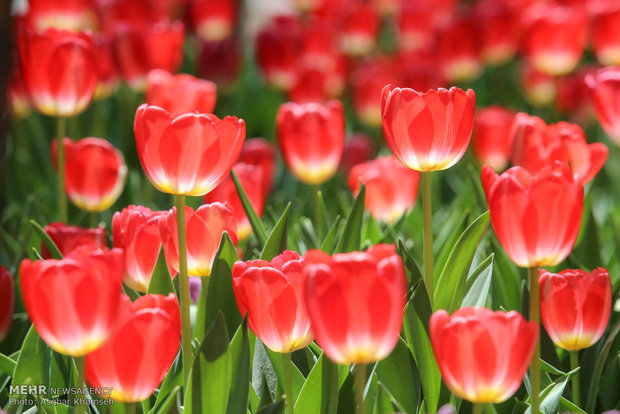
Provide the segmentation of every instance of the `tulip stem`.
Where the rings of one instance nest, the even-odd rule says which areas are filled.
[[[136,412],[136,408],[135,403],[131,403],[125,403],[125,414],[135,414]]]
[[[282,354],[283,362],[284,389],[286,400],[286,414],[294,414],[294,405],[295,401],[294,396],[292,378],[292,366],[291,353],[287,352]]]
[[[65,162],[64,139],[66,132],[66,117],[57,117],[57,132],[56,136],[57,142],[57,166],[58,168],[57,197],[59,220],[64,223],[67,223],[67,202],[65,194]]]
[[[573,399],[572,400],[575,405],[581,407],[581,395],[580,378],[579,371],[573,374],[572,385],[572,395]],[[575,350],[576,351],[569,351],[570,362],[571,370],[575,370],[580,366],[579,361],[579,351]]]
[[[190,303],[189,286],[189,280],[187,266],[186,230],[185,221],[185,195],[174,195],[176,211],[178,234],[179,260],[180,294],[181,321],[182,323],[182,346],[184,387],[187,387],[193,356],[191,341],[191,327],[189,307]]]
[[[84,388],[85,380],[85,357],[74,357],[74,362],[76,367],[77,373],[75,380],[75,385],[74,383],[75,388]],[[87,412],[86,407],[80,403],[75,405],[77,413],[83,413]],[[86,394],[80,393],[76,395],[76,399],[86,399]]]
[[[422,187],[423,209],[423,239],[424,261],[424,280],[428,294],[430,303],[432,308],[434,296],[433,251],[432,219],[431,190],[431,172],[421,171]]]
[[[531,395],[531,412],[534,414],[539,414],[540,373],[540,339],[537,339],[533,358],[530,367]],[[529,309],[530,322],[535,322],[539,327],[540,319],[540,304],[539,293],[538,270],[536,267],[530,267],[529,270],[530,288]]]
[[[473,403],[472,412],[472,414],[482,414],[483,410],[483,404],[481,403]]]
[[[355,400],[356,402],[356,414],[365,414],[364,390],[366,385],[366,364],[360,363],[355,365],[354,374]]]

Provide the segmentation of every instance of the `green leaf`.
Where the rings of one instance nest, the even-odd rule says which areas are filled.
[[[341,217],[337,216],[327,234],[323,240],[321,244],[319,249],[324,252],[328,253],[332,253],[334,247],[336,236],[341,223]]]
[[[600,381],[604,366],[612,346],[620,330],[620,318],[610,330],[597,357],[593,371],[587,395],[586,411],[593,414],[596,403],[596,399],[599,391]]]
[[[238,259],[237,251],[230,238],[226,232],[223,232],[219,248],[213,263],[211,275],[207,278],[202,278],[203,284],[198,305],[198,312],[194,330],[194,335],[198,340],[202,340],[206,328],[212,325],[216,319],[219,312],[222,312],[229,332],[234,332],[242,321],[242,317],[239,311],[233,289],[232,280],[232,269],[234,264]]]
[[[576,256],[580,263],[583,263],[583,267],[590,269],[596,268],[602,264],[600,239],[596,222],[592,209],[583,211],[589,211],[589,214],[584,214],[584,224],[578,240],[570,256]]]
[[[328,232],[329,225],[329,221],[328,214],[323,195],[320,190],[316,189],[315,192],[315,214],[317,222],[318,237],[321,242],[325,236]]]
[[[375,403],[373,409],[373,413],[378,414],[394,413],[394,409],[392,403],[392,401],[394,398],[384,386],[383,384],[379,383],[377,389],[377,394],[375,399]],[[410,411],[411,413],[415,413],[415,409],[414,411]]]
[[[541,392],[541,396],[544,396],[540,404],[540,411],[546,414],[553,414],[557,413],[563,393],[568,383],[572,377],[580,368],[571,371],[548,386]],[[526,414],[531,413],[531,407],[526,410]]]
[[[16,362],[15,369],[12,376],[12,385],[28,385],[28,384],[49,386],[50,380],[51,350],[39,336],[32,324],[22,345],[20,354]],[[20,398],[16,395],[12,395],[11,398]]]
[[[385,388],[393,398],[399,407],[399,411],[410,413],[415,413],[420,399],[419,393],[420,381],[419,375],[416,368],[414,360],[406,343],[400,338],[390,356],[376,363],[375,372],[378,380]]]
[[[295,405],[295,411],[299,413],[335,413],[337,408],[338,386],[338,382],[337,369],[329,365],[331,362],[322,354],[316,362],[298,395]],[[334,389],[335,387],[336,402],[333,401],[334,395]],[[329,383],[324,384],[324,379]]]
[[[246,414],[248,409],[250,380],[250,352],[249,337],[246,318],[243,322],[239,327],[232,340],[229,349],[231,356],[231,363],[233,370],[231,382],[231,386],[226,414]]]
[[[398,251],[402,258],[406,273],[408,283],[412,286],[422,279],[422,275],[416,263],[411,254],[405,246],[401,238],[398,241]]]
[[[149,414],[155,414],[153,413],[162,414],[166,414],[177,413],[178,409],[176,405],[177,394],[179,394],[182,388],[179,384],[174,387],[170,391],[158,404],[157,401],[155,405],[149,412]]]
[[[265,346],[264,348],[274,370],[276,374],[278,383],[278,387],[280,391],[284,391],[283,387],[284,381],[284,374],[283,367],[282,354],[275,352],[271,350]],[[292,367],[293,391],[294,395],[299,395],[299,394],[304,383],[305,379],[297,367],[293,363]]]
[[[17,365],[16,361],[15,361],[8,356],[3,354],[0,354],[0,373],[3,373],[12,376],[14,372],[16,365]]]
[[[230,174],[235,186],[245,212],[260,246],[264,246],[267,240],[267,236],[266,231],[262,222],[255,211],[250,201],[237,176],[233,170],[231,170]]]
[[[205,337],[201,345],[194,361],[185,396],[185,413],[225,413],[228,404],[232,375],[231,354],[227,352],[229,345],[229,336],[223,314],[220,312]]]
[[[465,295],[461,304],[461,307],[484,307],[486,303],[492,280],[494,254],[491,255],[478,265],[478,266],[466,280]]]
[[[157,294],[166,296],[170,293],[176,294],[173,282],[169,271],[166,262],[163,250],[160,246],[160,248],[158,256],[147,291],[147,294]]]
[[[361,246],[361,231],[363,222],[365,193],[365,186],[362,185],[351,209],[342,234],[336,248],[336,253],[345,253],[359,250]]]
[[[46,246],[49,251],[52,258],[59,260],[63,258],[62,254],[56,245],[50,237],[44,230],[40,224],[35,221],[31,219],[29,221],[32,226],[43,242]]]
[[[321,398],[321,414],[335,414],[338,408],[339,390],[339,366],[327,358],[324,358],[322,363]],[[344,370],[348,367],[343,366]]]
[[[264,407],[259,410],[256,414],[284,414],[285,410],[285,400],[283,399],[277,402]]]
[[[462,233],[451,252],[448,258],[435,287],[434,304],[434,309],[445,309],[450,313],[458,309],[462,302],[465,291],[466,281],[468,272],[474,257],[475,252],[486,230],[489,220],[489,212],[487,211],[480,216]]]
[[[273,402],[277,395],[278,381],[278,377],[267,353],[266,349],[260,340],[256,337],[255,342],[252,367],[252,385],[256,392],[260,397],[261,405],[266,401],[266,397],[269,396],[269,403]]]
[[[287,244],[287,237],[288,219],[292,202],[289,202],[283,213],[277,222],[265,243],[259,259],[270,261],[279,254],[286,250]]]

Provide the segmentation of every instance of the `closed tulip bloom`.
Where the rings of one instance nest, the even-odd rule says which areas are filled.
[[[586,47],[588,24],[587,13],[576,7],[572,8],[542,3],[535,3],[524,12],[524,50],[531,64],[538,70],[552,76],[564,75],[572,71],[578,63]]]
[[[0,266],[0,343],[4,340],[8,334],[12,323],[15,301],[15,293],[13,277],[5,267]]]
[[[219,203],[201,205],[195,212],[190,206],[185,206],[185,219],[187,248],[188,276],[210,276],[212,264],[217,253],[222,235],[226,231],[235,246],[237,242],[236,228],[237,224],[232,213],[227,205]],[[176,207],[160,216],[159,226],[160,234],[167,263],[176,271],[179,271],[178,233],[177,227]]]
[[[65,0],[61,1],[39,0],[29,0],[28,5],[28,11],[26,15],[26,21],[31,28],[37,31],[43,31],[51,28],[69,30],[76,32],[89,29],[95,29],[98,23],[96,14],[93,8],[93,2],[89,0]]]
[[[517,391],[532,359],[537,341],[539,328],[536,323],[528,322],[516,311],[505,312],[501,311],[493,312],[489,308],[462,308],[449,316],[445,310],[439,310],[431,316],[429,324],[431,344],[444,381],[450,390],[457,396],[474,403],[499,403],[505,401]]]
[[[44,226],[44,230],[52,240],[64,257],[69,254],[74,250],[83,246],[90,246],[96,249],[107,247],[106,236],[105,231],[103,227],[89,228],[83,228],[59,222],[55,222]],[[52,257],[46,245],[42,241],[41,246],[41,255],[45,260]]]
[[[476,31],[476,25],[471,18],[456,18],[445,27],[438,34],[438,39],[436,47],[440,68],[444,77],[451,82],[470,81],[477,78],[481,75],[483,68],[480,56],[480,49],[479,42]]]
[[[490,65],[500,65],[509,61],[514,55],[517,50],[519,39],[519,27],[516,15],[507,8],[492,0],[491,1],[479,3],[476,10],[480,28],[481,59],[486,63]]]
[[[394,154],[407,166],[418,171],[434,171],[446,169],[458,162],[465,152],[469,143],[472,131],[475,111],[475,93],[471,89],[466,91],[453,87],[448,90],[441,88],[424,93],[406,88],[392,88],[389,84],[382,90],[382,108],[383,128],[387,143]]]
[[[360,66],[355,70],[351,78],[351,85],[353,96],[353,104],[357,117],[365,124],[372,126],[380,126],[382,121],[381,116],[381,94],[385,85],[395,81],[394,70],[390,62],[376,60]]]
[[[141,297],[132,303],[126,295],[122,295],[119,317],[113,332],[104,345],[85,357],[85,372],[86,380],[91,387],[111,387],[111,395],[102,395],[102,397],[128,403],[143,401],[151,395],[167,374],[178,352],[181,336],[181,326],[179,305],[176,296],[172,293],[167,296],[149,294]]]
[[[261,71],[267,82],[278,89],[286,91],[290,90],[297,81],[298,75],[297,58],[300,45],[302,28],[300,23],[296,17],[290,16],[277,16],[272,22],[257,35],[256,42],[256,58]]]
[[[96,64],[98,77],[98,81],[94,96],[94,99],[101,99],[106,98],[113,94],[120,82],[120,76],[118,72],[117,64],[114,57],[113,42],[113,38],[111,34],[104,32],[100,32],[95,35],[94,39]]]
[[[375,245],[365,252],[352,252],[330,256],[317,250],[311,250],[305,256],[305,300],[312,327],[319,345],[330,359],[340,364],[370,363],[384,358],[391,353],[399,338],[406,299],[406,282],[402,259],[396,254],[394,245]]]
[[[567,165],[556,161],[542,168],[537,174],[531,174],[521,167],[515,166],[498,176],[488,165],[482,167],[482,182],[489,207],[492,224],[500,243],[514,263],[522,267],[552,266],[560,263],[567,257],[574,245],[579,231],[583,206],[583,186],[575,182]]]
[[[587,75],[586,81],[590,89],[592,100],[597,118],[600,124],[608,136],[616,145],[620,145],[620,69],[616,68],[606,68],[600,70],[595,74]]]
[[[433,7],[427,7],[422,4],[413,2],[403,2],[401,11],[398,15],[398,42],[399,50],[406,52],[414,52],[427,49],[433,44],[435,33],[435,29],[432,18],[433,12]]]
[[[205,194],[214,189],[228,174],[239,155],[245,139],[245,124],[243,120],[228,116],[221,120],[216,116],[211,114],[187,113],[174,117],[160,107],[143,104],[137,110],[134,125],[134,129],[138,155],[144,171],[153,185],[162,192],[196,196]]]
[[[76,357],[83,356],[99,347],[107,339],[111,332],[117,317],[121,295],[122,269],[122,251],[118,249],[95,250],[91,247],[84,247],[73,251],[61,260],[49,259],[44,261],[40,260],[32,262],[28,258],[22,261],[20,269],[20,282],[25,307],[28,314],[41,338],[56,352]]]
[[[234,28],[237,11],[236,0],[190,0],[188,5],[189,7],[189,13],[197,34],[203,41],[220,41],[230,36]]]
[[[357,8],[350,10],[347,15],[343,18],[340,30],[340,48],[345,55],[354,56],[362,56],[368,54],[372,49],[378,36],[379,22],[379,17],[370,5],[362,3]]]
[[[337,169],[342,154],[344,143],[344,120],[343,105],[338,101],[331,101],[324,105],[315,103],[297,104],[290,102],[283,104],[279,109],[276,120],[278,137],[284,158],[291,172],[300,180],[309,184],[318,185],[332,177]]]
[[[405,166],[395,157],[391,155],[377,158],[357,165],[352,168],[347,181],[350,189],[356,197],[359,192],[360,181],[366,187],[365,207],[375,219],[390,224],[395,222],[411,209],[414,205],[417,197],[420,178],[419,172],[410,169]]]
[[[275,177],[275,153],[276,151],[274,145],[262,138],[254,138],[246,140],[237,162],[256,166],[262,170],[262,179],[263,195],[264,193],[266,198],[270,193],[274,183]]]
[[[613,8],[611,7],[606,10],[603,10],[594,15],[591,27],[591,42],[597,58],[603,65],[620,65],[620,7]]]
[[[310,325],[310,321],[305,307],[303,295],[304,278],[302,272],[304,259],[295,252],[287,250],[274,258],[271,262],[263,260],[239,261],[234,264],[233,271],[233,287],[238,306],[242,316],[247,314],[249,327],[267,347],[276,352],[287,353],[306,347],[314,338]]]
[[[114,147],[105,139],[88,137],[75,142],[65,137],[62,142],[65,148],[65,191],[70,200],[78,207],[89,212],[102,212],[114,204],[122,192],[126,181],[127,169],[122,153]],[[52,141],[52,160],[56,169],[57,151],[57,140]]]
[[[142,292],[146,292],[150,283],[151,277],[156,264],[159,253],[162,246],[159,229],[159,216],[163,213],[159,211],[152,211],[145,207],[132,205],[114,214],[112,220],[113,246],[125,250],[123,279],[126,284],[133,289]]]
[[[252,232],[252,227],[246,214],[238,194],[234,183],[230,175],[212,191],[205,195],[203,199],[204,203],[227,202],[237,224],[236,233],[239,240],[243,240],[249,237]],[[266,196],[263,192],[263,171],[258,167],[252,165],[241,163],[237,163],[233,168],[253,208],[260,218],[263,212]]]
[[[515,113],[511,110],[498,106],[493,105],[486,108],[482,109],[477,113],[474,125],[473,142],[473,151],[477,159],[483,164],[487,164],[497,172],[503,170],[509,162],[511,153],[512,142],[510,132],[514,119]]]
[[[157,106],[162,108],[169,112],[172,117],[178,116],[184,113],[195,111],[202,113],[208,114],[212,113],[215,108],[216,100],[216,86],[213,82],[197,78],[191,75],[185,74],[172,75],[171,73],[161,69],[156,69],[148,73],[147,82],[147,86],[145,96],[147,104]]]
[[[25,87],[29,95],[32,105],[40,112],[46,115],[64,117],[76,115],[82,112],[92,100],[97,82],[97,72],[93,45],[90,35],[83,33],[76,33],[64,30],[49,29],[39,34],[26,29],[18,33],[21,69]]]
[[[523,113],[516,114],[510,133],[510,139],[513,143],[512,150],[512,159],[513,165],[521,166],[533,174],[539,171],[547,165],[556,160],[567,164],[573,173],[576,182],[584,184],[592,180],[606,161],[608,154],[608,148],[602,143],[587,144],[583,130],[578,125],[565,122],[548,125],[540,118]]]
[[[580,350],[591,346],[599,340],[605,331],[610,315],[612,303],[612,289],[610,277],[606,269],[598,268],[589,273],[578,269],[565,270],[555,274],[541,269],[539,278],[541,319],[546,330],[553,341],[557,346],[570,351]]]

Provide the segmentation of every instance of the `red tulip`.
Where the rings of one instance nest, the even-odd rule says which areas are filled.
[[[239,155],[245,139],[245,124],[243,120],[229,116],[221,120],[217,116],[210,114],[186,113],[173,118],[165,109],[144,104],[137,109],[134,125],[134,129],[138,154],[143,168],[151,183],[160,191],[174,194],[203,195],[214,189],[228,174]]]
[[[83,356],[101,346],[109,336],[117,317],[121,295],[122,267],[122,251],[118,249],[93,250],[92,247],[85,247],[74,251],[61,260],[50,259],[43,261],[39,260],[32,262],[28,259],[22,261],[20,269],[20,279],[22,294],[27,312],[41,338],[54,350],[60,353],[76,357]]]
[[[114,331],[104,345],[86,356],[85,363],[86,380],[90,386],[100,388],[109,386],[112,390],[110,396],[102,395],[117,401],[130,403],[142,401],[149,397],[159,385],[168,372],[178,352],[181,336],[180,312],[177,298],[171,293],[167,297],[153,294],[142,296],[132,303],[126,295],[122,295],[119,317]]]
[[[354,9],[348,11],[342,22],[340,30],[340,48],[345,55],[354,56],[362,56],[370,53],[374,45],[378,35],[379,25],[379,18],[371,6],[363,3]]]
[[[589,273],[582,270],[564,270],[557,274],[541,269],[539,278],[541,319],[546,330],[555,344],[564,349],[571,351],[583,349],[591,346],[599,340],[605,331],[610,315],[612,303],[612,288],[609,274],[606,269],[598,268]]]
[[[496,171],[500,171],[504,169],[509,162],[511,153],[512,143],[510,132],[515,116],[514,112],[508,109],[498,106],[491,106],[482,109],[477,113],[474,126],[473,143],[473,150],[475,155],[482,164],[487,164]]]
[[[505,401],[519,388],[535,350],[539,328],[536,323],[528,322],[516,311],[505,312],[501,311],[493,312],[488,308],[462,308],[449,316],[445,310],[439,310],[431,316],[429,325],[431,342],[436,359],[446,385],[456,396],[475,403],[499,403]]]
[[[589,88],[585,80],[589,74],[595,74],[598,69],[598,66],[585,66],[578,69],[572,73],[558,79],[557,86],[557,94],[555,104],[556,109],[564,115],[567,115],[570,120],[581,125],[587,125],[595,116]]]
[[[281,90],[288,91],[296,84],[298,75],[297,62],[298,51],[300,46],[301,32],[302,28],[297,18],[290,16],[277,16],[270,24],[258,34],[256,41],[256,53],[257,61],[262,72],[268,83]]]
[[[184,113],[195,111],[207,114],[213,113],[216,102],[216,85],[211,81],[200,79],[188,74],[182,74],[174,75],[162,69],[156,69],[148,73],[147,80],[147,85],[145,99],[148,105],[158,106],[169,112],[172,117],[176,117]]]
[[[368,135],[361,133],[354,133],[345,140],[344,148],[339,168],[344,176],[348,176],[352,168],[356,165],[371,160],[375,153],[375,146],[372,140]]]
[[[29,26],[36,31],[43,31],[51,28],[69,30],[76,32],[89,29],[95,29],[98,23],[96,15],[90,0],[65,0],[61,1],[39,0],[29,0],[28,5],[28,12],[26,16],[26,20]]]
[[[406,298],[406,283],[404,270],[401,258],[396,254],[394,245],[375,245],[365,252],[354,252],[330,256],[317,250],[310,250],[305,257],[305,299],[312,329],[316,336],[316,341],[330,359],[340,364],[369,363],[382,359],[389,355],[398,341]]]
[[[428,49],[433,44],[435,36],[434,29],[435,31],[434,23],[432,18],[433,12],[433,7],[428,7],[422,4],[411,2],[403,2],[401,11],[398,16],[398,46],[400,51],[407,52],[414,52]]]
[[[142,292],[146,292],[150,283],[151,277],[156,264],[159,252],[162,247],[159,230],[159,218],[162,212],[158,211],[152,211],[145,207],[132,205],[114,214],[112,221],[113,245],[125,251],[123,279],[126,284],[133,289]]]
[[[353,96],[353,106],[359,119],[364,123],[371,126],[377,126],[381,125],[381,94],[385,85],[391,83],[395,80],[394,69],[389,62],[381,61],[374,61],[367,64],[359,66],[354,72],[351,78],[351,84]]]
[[[239,157],[238,162],[255,166],[262,170],[262,182],[263,194],[267,197],[270,193],[274,183],[275,163],[275,148],[271,143],[262,138],[251,138],[253,139],[246,140]]]
[[[59,250],[62,255],[66,256],[81,246],[89,246],[96,249],[107,247],[105,231],[103,227],[89,228],[82,228],[75,226],[68,225],[59,222],[55,222],[44,226],[44,230],[52,240]],[[41,256],[45,259],[51,258],[51,254],[44,243],[41,243]]]
[[[525,11],[523,20],[525,28],[524,41],[524,50],[531,64],[538,70],[552,76],[562,75],[571,72],[577,65],[582,55],[586,45],[588,25],[587,16],[584,11],[576,7],[572,8],[542,3],[535,3]]]
[[[479,38],[481,45],[481,57],[484,62],[490,65],[500,65],[505,63],[512,59],[518,47],[519,35],[519,28],[517,19],[515,14],[505,7],[491,0],[491,1],[479,3],[478,8],[476,9],[480,30]]]
[[[289,102],[282,105],[278,112],[276,120],[278,137],[284,158],[289,168],[298,179],[309,184],[318,185],[331,178],[337,169],[342,154],[344,143],[344,116],[342,104],[338,101],[330,101],[324,106],[316,103],[298,104]]]
[[[31,111],[30,99],[24,85],[24,82],[22,78],[22,74],[18,64],[14,62],[11,68],[9,80],[7,86],[8,107],[13,119],[22,119],[27,117],[30,115]]]
[[[304,279],[302,273],[304,259],[295,252],[287,250],[270,261],[258,260],[244,262],[239,261],[234,264],[233,271],[233,287],[238,306],[242,315],[248,314],[248,326],[264,344],[273,351],[284,353],[291,352],[305,347],[314,339],[310,327],[310,321],[304,304],[303,293]]]
[[[185,219],[187,248],[188,276],[210,276],[212,264],[218,250],[222,234],[226,231],[236,246],[237,240],[236,230],[237,226],[233,214],[225,204],[213,203],[200,206],[195,212],[190,206],[185,206]],[[167,263],[176,271],[179,272],[178,232],[177,228],[176,207],[161,215],[159,223],[160,234]]]
[[[117,65],[114,58],[113,39],[111,35],[104,32],[99,32],[94,38],[96,64],[98,76],[98,81],[94,96],[95,99],[100,99],[108,97],[115,91],[120,81]]]
[[[121,26],[116,29],[117,34],[115,45],[115,50],[120,72],[125,80],[132,89],[142,92],[146,85],[146,76],[152,69],[164,69],[170,72],[175,72],[182,63],[183,55],[184,27],[180,21],[169,22],[164,20],[159,22],[135,26]]]
[[[594,178],[607,159],[608,151],[607,147],[601,143],[588,144],[583,131],[578,125],[564,122],[548,125],[540,118],[523,113],[516,115],[510,134],[510,139],[513,143],[512,152],[512,159],[513,165],[521,166],[533,175],[555,160],[568,164],[577,183],[585,184]]]
[[[403,86],[419,91],[427,91],[430,89],[435,89],[446,86],[447,82],[442,75],[441,71],[437,70],[438,60],[433,51],[426,50],[424,51],[418,51],[414,53],[399,54],[397,58],[397,71],[403,80]]]
[[[352,168],[347,181],[350,189],[356,197],[359,192],[360,181],[366,188],[365,207],[377,220],[388,223],[393,223],[400,218],[414,206],[417,196],[420,177],[419,172],[410,169],[405,166],[395,157],[391,155],[377,158],[371,161],[356,165]]]
[[[591,91],[591,96],[597,118],[602,127],[611,140],[618,145],[620,145],[620,69],[614,68],[606,68],[600,70],[594,75],[587,75],[586,81]]]
[[[440,31],[438,35],[437,50],[438,58],[443,76],[450,82],[470,81],[479,77],[482,72],[483,68],[480,58],[480,50],[479,41],[477,36],[475,23],[470,19],[460,18],[454,20]]]
[[[197,34],[202,41],[215,42],[223,40],[231,35],[234,28],[237,11],[236,0],[189,0],[189,13]]]
[[[405,5],[399,0],[371,0],[370,2],[373,7],[377,10],[380,15],[385,16],[389,16],[396,15],[401,9]]]
[[[482,167],[482,181],[490,211],[491,220],[497,237],[509,256],[516,265],[523,267],[552,266],[558,264],[566,258],[574,245],[579,231],[583,206],[583,187],[575,182],[567,165],[556,161],[532,175],[521,167],[513,167],[499,176],[488,166]]]
[[[30,97],[31,103],[37,110],[46,115],[63,117],[76,115],[82,112],[88,105],[92,99],[97,82],[97,73],[93,45],[90,35],[83,33],[76,33],[64,30],[49,29],[44,32],[36,33],[26,29],[20,32],[17,38],[19,45],[21,68],[25,87]]]
[[[325,71],[317,69],[301,69],[298,75],[297,81],[288,94],[290,100],[296,103],[324,103],[331,98],[338,98],[342,93],[345,85],[346,75],[346,62],[340,59],[338,65],[331,71]]]
[[[605,65],[620,65],[620,8],[616,5],[615,9],[611,7],[594,15],[591,26],[592,34],[592,46],[599,62]]]
[[[68,138],[63,138],[63,144],[65,148],[65,191],[72,202],[78,207],[90,212],[100,212],[107,209],[116,202],[122,191],[126,180],[127,168],[122,153],[104,139],[88,137],[75,142]],[[55,138],[52,143],[52,160],[56,169],[57,151],[57,142]]]
[[[459,160],[467,149],[472,132],[475,108],[475,94],[473,90],[464,91],[455,87],[448,90],[441,88],[423,93],[407,88],[395,88],[391,91],[391,85],[387,85],[382,92],[382,107],[383,129],[389,147],[399,160],[410,168],[420,171],[434,171],[449,168]]]
[[[215,82],[219,88],[230,88],[234,83],[238,77],[241,68],[242,60],[242,52],[239,39],[234,36],[232,36],[222,41],[216,42],[202,42],[200,50],[198,65],[199,74],[202,78],[209,79]]]
[[[249,237],[252,232],[252,228],[248,218],[243,207],[232,178],[228,177],[211,192],[205,195],[203,199],[204,203],[227,202],[237,224],[236,231],[239,240],[243,240]],[[236,163],[233,169],[246,193],[253,208],[259,217],[262,216],[266,195],[263,191],[263,172],[261,168],[252,165],[241,163]]]
[[[7,336],[10,329],[13,317],[15,298],[14,281],[12,276],[5,267],[0,266],[0,342],[2,342]]]
[[[532,105],[536,107],[540,107],[550,105],[555,99],[557,92],[557,85],[555,79],[551,76],[537,70],[531,65],[527,63],[522,64],[520,80],[524,91],[524,95],[527,101]]]

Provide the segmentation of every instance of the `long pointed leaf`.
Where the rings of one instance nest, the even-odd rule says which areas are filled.
[[[230,174],[245,212],[260,246],[264,246],[267,240],[267,235],[263,224],[252,206],[250,201],[237,176],[233,170],[231,170]]]
[[[339,253],[344,253],[359,250],[361,246],[361,232],[363,221],[365,193],[365,186],[362,185],[351,209],[342,234],[335,251]]]

